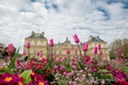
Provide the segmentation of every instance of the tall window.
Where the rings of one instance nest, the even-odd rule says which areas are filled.
[[[39,51],[42,53],[40,54],[43,54],[43,50]]]
[[[35,45],[35,42],[33,41],[29,42],[32,44],[30,45]]]
[[[34,54],[36,54],[36,48],[34,48]]]

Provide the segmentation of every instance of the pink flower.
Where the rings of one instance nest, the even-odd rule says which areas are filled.
[[[103,52],[101,50],[99,55],[102,56],[103,54]]]
[[[83,52],[84,50],[84,52],[88,50],[88,43],[84,43]]]
[[[40,57],[42,57],[42,54],[40,54]]]
[[[98,44],[98,49],[101,50],[101,44]]]
[[[37,56],[41,55],[40,54],[40,52],[37,52]]]
[[[26,46],[29,50],[30,46],[30,42],[27,42]]]
[[[75,42],[75,43],[79,43],[79,39],[77,35],[75,33],[73,37]]]
[[[102,59],[103,62],[107,60],[106,59],[104,56]]]
[[[56,63],[60,62],[59,61],[59,57],[56,57],[55,60]]]
[[[124,53],[122,51],[120,55],[122,56],[120,57],[124,57]]]
[[[97,47],[94,48],[94,53],[97,54]]]
[[[118,52],[120,55],[122,51],[121,47],[119,50],[118,48]]]
[[[105,84],[105,80],[102,80],[101,83],[103,85]]]
[[[7,51],[9,54],[14,53],[14,47],[12,43],[8,45]]]
[[[86,56],[85,61],[84,59],[84,64],[87,65],[91,62],[91,57],[90,56]]]
[[[23,53],[23,55],[26,55],[26,50],[24,50]]]
[[[53,47],[54,46],[54,42],[53,39],[51,39],[49,40],[50,44],[49,43],[50,47]]]
[[[76,54],[78,52],[78,48],[76,48]]]
[[[70,54],[70,50],[68,48],[66,51],[67,54]]]

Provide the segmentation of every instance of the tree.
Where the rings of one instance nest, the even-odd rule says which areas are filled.
[[[124,55],[124,57],[128,59],[128,39],[124,39],[120,40],[122,39],[119,39],[115,40],[115,41],[111,43],[110,48],[110,56],[111,58],[115,58],[117,56],[121,56],[119,52],[118,53],[119,49],[122,50],[122,55]],[[116,56],[115,57],[115,55],[116,55]]]

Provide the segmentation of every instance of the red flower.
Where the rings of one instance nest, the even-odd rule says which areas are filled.
[[[101,50],[101,44],[98,44],[98,49]]]
[[[88,50],[88,43],[84,43],[83,50],[84,52]]]
[[[86,56],[84,63],[86,65],[88,65],[91,61],[91,57],[90,56]]]
[[[53,39],[51,39],[49,40],[50,44],[49,42],[50,47],[53,47],[54,46],[54,42]]]
[[[27,42],[26,46],[29,50],[30,46],[30,42]]]
[[[128,85],[128,82],[126,81],[119,81],[119,84],[122,85]]]
[[[48,85],[48,82],[44,80],[44,76],[39,75],[41,74],[37,74],[33,72],[32,72],[31,76],[32,80],[31,83],[30,81],[28,85]],[[33,75],[32,76],[32,74],[33,74]]]
[[[70,50],[68,48],[66,51],[67,54],[70,54]]]
[[[121,55],[122,50],[120,47],[118,50],[119,55],[120,53]]]
[[[97,54],[97,47],[94,48],[94,53]]]
[[[40,52],[37,52],[37,56],[41,55],[40,54]]]
[[[75,42],[75,43],[79,43],[79,39],[77,35],[75,33],[73,37]]]
[[[103,52],[101,50],[99,55],[102,56],[103,54]]]
[[[8,47],[7,51],[9,54],[14,53],[14,47],[12,43],[8,45]]]
[[[24,50],[23,53],[23,55],[26,55],[26,50]]]
[[[19,76],[17,75],[19,74],[10,75],[12,74],[6,73],[1,75],[0,76],[0,85],[25,85],[23,82],[23,78]]]

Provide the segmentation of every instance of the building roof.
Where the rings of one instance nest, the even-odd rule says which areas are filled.
[[[64,43],[71,43],[69,39],[68,38],[67,36],[66,39]]]
[[[0,47],[4,47],[5,45],[2,43],[0,43]]]
[[[99,36],[95,37],[91,35],[90,34],[88,42],[94,41],[99,42],[106,42],[104,40],[100,39],[100,37]]]
[[[42,38],[46,39],[44,36],[44,32],[40,33],[36,33],[33,31],[32,30],[32,34],[26,38]]]

